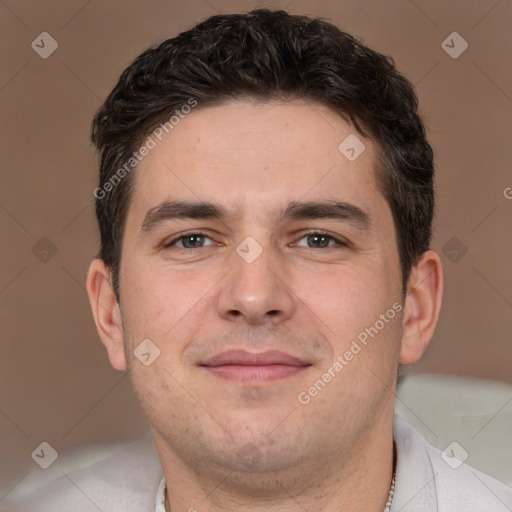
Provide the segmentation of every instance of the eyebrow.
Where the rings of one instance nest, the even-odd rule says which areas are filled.
[[[291,202],[285,208],[281,209],[277,216],[277,221],[296,220],[332,219],[348,222],[361,229],[368,229],[371,224],[370,216],[359,207],[351,203],[340,201],[331,200],[329,201],[303,202]],[[141,231],[148,232],[168,221],[176,219],[215,219],[226,220],[231,214],[221,205],[216,203],[203,201],[192,202],[188,201],[165,201],[148,210],[141,225]]]
[[[348,202],[331,200],[332,201],[304,202],[292,202],[283,210],[279,216],[281,220],[290,220],[329,219],[346,221],[361,229],[368,229],[371,225],[370,215],[358,206]]]
[[[146,212],[144,219],[141,225],[141,231],[149,231],[161,224],[169,220],[178,219],[209,219],[216,218],[220,219],[228,216],[224,207],[218,204],[210,202],[167,201],[164,201]]]

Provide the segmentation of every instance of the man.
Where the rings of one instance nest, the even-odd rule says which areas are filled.
[[[149,422],[163,471],[162,484],[155,490],[157,511],[408,511],[511,510],[512,490],[465,465],[455,471],[411,427],[393,415],[398,366],[417,362],[432,336],[441,306],[442,273],[439,255],[429,249],[433,211],[433,159],[411,84],[397,72],[391,61],[324,21],[258,9],[247,14],[215,16],[138,57],[124,73],[94,120],[92,137],[100,153],[100,182],[95,194],[102,250],[90,266],[87,287],[97,328],[114,369],[129,371],[138,400]]]

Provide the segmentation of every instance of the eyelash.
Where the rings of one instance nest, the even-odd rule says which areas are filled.
[[[337,247],[349,247],[349,243],[345,239],[339,238],[327,232],[323,231],[315,231],[311,231],[303,234],[299,239],[300,240],[306,237],[311,236],[316,236],[314,235],[326,237],[331,240],[335,242],[335,246],[326,247],[331,249]],[[312,249],[312,247],[307,247]],[[325,249],[327,248],[322,248]]]
[[[168,248],[172,247],[177,242],[188,237],[196,235],[198,236],[202,236],[208,238],[210,238],[207,234],[200,231],[189,231],[191,232],[186,232],[179,235],[175,237],[163,245],[163,248],[167,249]],[[190,251],[195,249],[183,248],[180,247],[179,249],[187,250]]]
[[[306,237],[315,235],[324,236],[335,242],[335,246],[331,246],[326,248],[332,248],[336,246],[344,247],[348,247],[349,243],[344,240],[334,236],[329,233],[322,231],[312,231],[303,234],[298,240],[300,240]],[[179,241],[191,236],[200,236],[212,239],[207,234],[201,231],[191,231],[189,232],[183,233],[175,237],[163,245],[163,249],[168,249],[174,246]],[[183,250],[190,251],[204,248],[203,247],[195,248],[190,248],[178,247]],[[327,249],[325,248],[319,248],[322,249]],[[312,249],[312,247],[307,247]]]

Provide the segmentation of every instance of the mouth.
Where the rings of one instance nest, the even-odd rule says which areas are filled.
[[[200,366],[218,377],[246,384],[262,384],[293,376],[307,369],[311,364],[292,355],[278,351],[269,351],[258,353],[253,353],[242,350],[229,350],[215,355]]]

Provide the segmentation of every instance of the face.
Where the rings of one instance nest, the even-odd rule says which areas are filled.
[[[376,148],[338,115],[320,105],[297,103],[256,103],[241,101],[192,111],[142,160],[137,170],[124,234],[120,283],[124,354],[137,396],[151,424],[158,449],[189,463],[240,471],[248,467],[261,470],[281,470],[307,460],[320,465],[333,458],[344,460],[390,414],[402,331],[401,274],[391,211],[378,187],[375,176]],[[348,135],[357,135],[366,149],[352,162],[337,148]],[[145,338],[144,356],[151,364],[143,365],[134,353]]]

